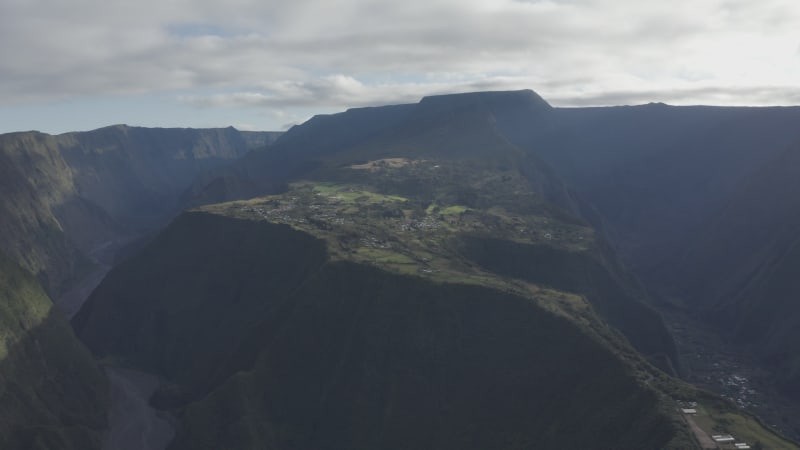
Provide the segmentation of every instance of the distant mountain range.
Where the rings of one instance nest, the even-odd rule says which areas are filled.
[[[49,385],[26,386],[23,379],[72,377],[60,393],[19,416],[23,402],[3,402],[5,417],[25,417],[0,430],[0,444],[37,448],[100,448],[107,423],[95,413],[108,405],[105,377],[46,298],[78,298],[113,266],[72,322],[76,335],[102,362],[151,372],[165,380],[150,402],[177,418],[177,434],[169,449],[512,448],[701,448],[679,406],[699,401],[701,433],[728,432],[765,448],[797,448],[733,405],[673,378],[683,372],[675,343],[656,308],[672,308],[703,317],[710,329],[758,353],[785,395],[799,397],[797,283],[799,206],[793,188],[800,163],[800,108],[673,107],[661,104],[603,108],[554,108],[531,90],[434,96],[415,104],[355,109],[314,118],[284,133],[114,127],[55,136],[32,132],[0,135],[0,250],[9,255],[2,268],[6,309],[0,311],[10,355],[0,361],[0,388],[42,398]],[[38,347],[54,340],[69,348],[62,360]]]

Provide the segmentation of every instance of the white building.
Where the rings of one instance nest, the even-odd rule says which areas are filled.
[[[724,443],[733,442],[736,440],[730,435],[712,435],[712,439],[717,442],[720,443]]]

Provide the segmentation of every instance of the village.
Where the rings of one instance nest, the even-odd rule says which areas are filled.
[[[784,435],[795,440],[800,439],[800,431],[787,425],[786,418],[798,415],[800,411],[776,392],[774,385],[765,375],[753,357],[708,332],[701,326],[695,323],[695,319],[686,315],[675,309],[662,309],[678,345],[681,361],[689,381],[713,392],[734,403],[743,410],[757,415],[766,425]]]
[[[762,449],[763,447],[760,442],[749,443],[725,431],[716,431],[722,427],[711,420],[707,411],[695,401],[678,401],[678,408],[689,425],[703,449],[739,449],[743,450],[754,449]]]
[[[366,186],[346,184],[302,182],[295,184],[284,194],[228,204],[229,213],[247,218],[288,225],[329,241],[329,250],[333,256],[366,262],[404,273],[414,273],[425,276],[453,269],[457,272],[474,272],[471,267],[453,267],[454,255],[450,240],[456,235],[462,233],[475,235],[498,236],[523,243],[541,243],[570,247],[580,251],[591,244],[591,231],[585,226],[562,223],[544,216],[516,214],[497,207],[486,210],[455,204],[442,204],[438,202],[378,193]]]

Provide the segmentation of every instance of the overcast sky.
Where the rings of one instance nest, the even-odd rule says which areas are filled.
[[[428,94],[484,90],[532,88],[555,106],[614,105],[661,101],[672,104],[777,105],[800,104],[800,2],[796,0],[394,0],[225,0],[0,0],[0,132],[35,129],[51,133],[91,129],[110,124],[204,127],[232,125],[242,129],[281,129],[319,113],[334,112],[357,106],[413,102]]]

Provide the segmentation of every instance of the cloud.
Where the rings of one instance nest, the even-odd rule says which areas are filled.
[[[706,86],[698,87],[637,91],[631,90],[591,92],[568,96],[550,98],[551,102],[566,107],[573,107],[640,104],[651,102],[662,102],[677,105],[729,105],[733,106],[791,104],[795,105],[800,104],[800,87],[794,86],[750,86],[746,87],[732,86]],[[747,99],[747,103],[743,103],[742,99]]]
[[[447,76],[445,80],[414,83],[410,82],[396,83],[376,83],[366,84],[350,76],[338,74],[305,81],[288,81],[277,83],[268,89],[261,91],[243,91],[205,95],[187,95],[177,97],[180,102],[200,108],[255,108],[278,109],[308,107],[340,107],[344,105],[351,107],[417,102],[423,96],[430,95],[474,91],[522,89],[529,85],[529,80],[510,77],[497,77],[485,78],[477,81],[458,76]]]
[[[794,0],[676,0],[669,2],[586,0],[407,0],[399,3],[370,0],[299,0],[291,2],[232,0],[224,3],[210,0],[144,0],[134,3],[117,0],[5,0],[0,11],[0,103],[23,105],[96,96],[156,94],[199,108],[324,108],[413,101],[426,94],[482,89],[532,88],[555,103],[576,104],[599,102],[629,103],[665,99],[688,101],[714,100],[747,104],[795,102],[800,70],[796,25],[800,20],[800,5]]]

